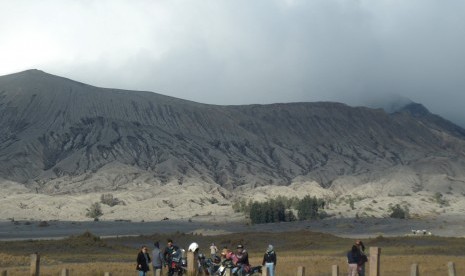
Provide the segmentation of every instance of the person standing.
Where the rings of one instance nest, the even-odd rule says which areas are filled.
[[[360,259],[360,253],[356,245],[353,245],[351,249],[347,254],[348,266],[348,276],[357,276],[358,270],[358,266]]]
[[[275,270],[277,261],[277,257],[273,247],[270,243],[268,246],[263,258],[262,265],[262,266],[266,266],[265,267],[268,272],[268,274],[266,275],[273,276],[275,275]]]
[[[148,251],[148,249],[145,245],[141,247],[141,249],[138,254],[137,259],[137,265],[136,270],[140,271],[139,272],[138,276],[147,276],[147,271],[149,271],[149,264],[151,261],[149,254],[147,253]]]
[[[159,242],[157,241],[155,242],[154,243],[154,248],[152,251],[152,264],[153,268],[154,276],[161,276],[162,274],[163,259],[163,255],[159,247]]]
[[[168,268],[168,276],[173,276],[173,275],[175,271],[175,267],[173,267],[172,260],[172,256],[174,252],[178,251],[179,248],[172,243],[174,242],[170,239],[168,239],[167,242],[167,247],[164,249],[163,256],[165,264]]]
[[[357,247],[359,251],[360,255],[360,259],[358,265],[358,275],[361,276],[365,276],[365,264],[368,260],[368,259],[365,253],[365,247],[362,241],[361,240],[357,240],[355,244]]]
[[[236,249],[235,258],[233,258],[233,262],[236,259],[235,264],[237,271],[237,275],[241,276],[247,274],[245,273],[249,271],[250,266],[249,262],[248,253],[244,247],[243,245],[239,244]]]
[[[214,244],[216,243],[211,243],[210,249],[211,255],[212,260],[216,255],[218,251],[218,249],[216,245]]]

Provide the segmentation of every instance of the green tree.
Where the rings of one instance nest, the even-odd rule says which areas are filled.
[[[285,213],[285,221],[289,221],[288,222],[292,221],[296,221],[297,219],[292,210],[287,210]]]
[[[249,216],[252,222],[252,223],[257,224],[264,223],[265,221],[265,216],[262,204],[257,202],[255,202],[251,204],[250,209]]]
[[[306,220],[318,218],[318,214],[319,206],[321,206],[321,204],[316,197],[312,197],[308,195],[301,199],[297,206],[299,220]]]
[[[96,221],[97,221],[99,217],[103,215],[103,214],[100,203],[96,202],[92,204],[91,204],[90,208],[85,210],[87,210],[86,216],[92,218]]]
[[[251,222],[255,224],[264,223],[270,223],[275,222],[286,221],[286,211],[284,203],[282,201],[274,200],[267,200],[269,201],[258,203],[260,202],[254,202],[250,204],[250,208],[249,215]]]

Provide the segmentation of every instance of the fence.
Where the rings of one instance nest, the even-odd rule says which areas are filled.
[[[380,264],[381,248],[377,247],[370,247],[369,252],[370,256],[369,261],[370,264],[368,274],[370,276],[380,276]],[[31,255],[30,276],[40,276],[40,254],[37,252]],[[197,256],[192,252],[187,252],[187,262],[188,266],[187,271],[187,276],[194,276],[198,274],[196,270],[198,268],[194,265],[196,262]],[[448,276],[456,276],[455,264],[452,262],[447,263]],[[419,264],[411,264],[410,276],[419,276]],[[332,276],[337,276],[341,275],[339,269],[338,265],[332,265]],[[305,266],[298,266],[296,274],[298,276],[305,276]],[[61,272],[60,276],[70,276],[70,270],[65,268]],[[262,276],[270,276],[267,270],[264,266],[262,269]],[[8,271],[2,270],[0,272],[0,276],[8,276]],[[231,270],[226,270],[225,276],[232,276]],[[105,272],[103,276],[112,276],[111,272]]]

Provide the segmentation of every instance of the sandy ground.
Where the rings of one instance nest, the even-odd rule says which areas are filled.
[[[382,193],[368,196],[357,193],[357,189],[345,192],[324,189],[314,182],[301,182],[286,186],[271,186],[261,187],[245,191],[238,191],[230,192],[217,185],[197,183],[178,185],[176,182],[161,186],[151,186],[135,187],[107,192],[95,192],[67,194],[39,194],[33,193],[20,184],[8,183],[0,183],[0,220],[49,220],[72,221],[88,221],[86,214],[91,205],[96,202],[100,203],[102,194],[110,194],[121,203],[115,206],[101,205],[103,214],[100,219],[108,221],[122,220],[141,221],[159,221],[165,218],[180,220],[203,216],[216,221],[237,219],[241,215],[233,213],[232,206],[239,199],[262,201],[279,196],[300,198],[309,195],[325,199],[326,203],[324,211],[334,217],[341,218],[359,217],[364,218],[374,217],[381,218],[389,216],[391,208],[398,204],[409,211],[412,218],[434,218],[445,214],[450,215],[459,215],[465,213],[465,197],[461,194],[442,193],[439,201],[434,192],[419,192],[414,194],[396,195],[387,195]]]
[[[56,238],[79,234],[87,230],[102,236],[133,235],[176,232],[193,232],[208,235],[246,231],[287,231],[301,229],[332,233],[339,236],[356,237],[365,237],[401,235],[411,234],[413,230],[425,230],[435,235],[461,237],[465,237],[465,199],[464,195],[443,194],[439,203],[434,193],[421,192],[402,196],[383,195],[375,196],[361,196],[355,193],[344,193],[323,189],[314,182],[300,182],[284,187],[261,187],[242,192],[231,193],[216,185],[195,183],[179,185],[175,183],[154,187],[145,186],[111,192],[112,196],[125,203],[113,206],[101,204],[103,213],[99,222],[95,222],[85,215],[92,203],[100,202],[103,192],[98,192],[82,194],[50,195],[32,193],[23,186],[16,183],[2,182],[0,186],[0,239],[23,239]],[[262,201],[279,195],[302,198],[305,194],[325,198],[327,202],[325,210],[331,217],[323,220],[308,222],[300,222],[259,225],[249,225],[242,214],[233,212],[232,205],[238,198]],[[390,208],[397,204],[408,209],[412,219],[408,220],[388,219]]]

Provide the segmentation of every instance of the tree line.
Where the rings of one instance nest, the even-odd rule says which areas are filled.
[[[280,197],[262,202],[251,201],[247,202],[244,200],[238,202],[233,205],[234,210],[237,212],[242,212],[249,216],[250,219],[253,224],[281,222],[300,220],[305,220],[318,219],[326,216],[326,214],[323,210],[325,205],[325,201],[308,195],[301,199],[294,197],[292,198]]]

